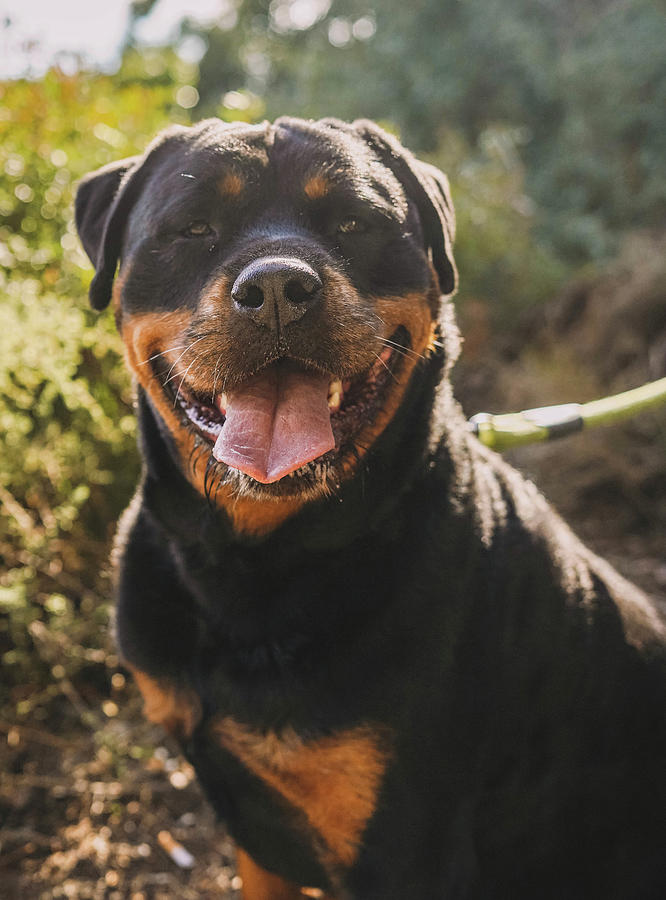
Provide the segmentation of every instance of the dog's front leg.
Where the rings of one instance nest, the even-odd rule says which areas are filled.
[[[144,712],[149,721],[160,725],[182,743],[191,736],[202,715],[201,702],[193,687],[191,678],[192,662],[196,657],[199,626],[192,612],[192,600],[181,586],[168,550],[142,514],[141,508],[131,506],[120,527],[116,550],[119,571],[118,575],[115,629],[117,643],[123,665],[130,671],[144,699]]]

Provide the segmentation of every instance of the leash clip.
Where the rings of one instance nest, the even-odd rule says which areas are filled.
[[[582,430],[584,423],[581,411],[581,403],[567,403],[558,405],[529,409],[522,412],[522,416],[530,422],[548,431],[548,438],[560,437]]]
[[[584,423],[580,403],[569,403],[559,405],[530,409],[517,413],[497,415],[482,412],[471,417],[469,421],[471,430],[485,445],[500,451],[515,446],[560,437],[580,431]]]

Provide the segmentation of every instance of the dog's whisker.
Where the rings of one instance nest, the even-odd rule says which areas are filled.
[[[138,362],[137,365],[145,365],[159,358],[159,357],[167,355],[168,353],[183,349],[186,345],[177,345],[179,346],[170,347],[163,350],[152,355],[145,360]]]
[[[197,344],[204,339],[210,335],[206,334],[199,337],[188,345],[178,357],[172,364],[166,376],[166,380],[164,382],[164,387],[170,382],[171,378],[171,373],[180,360]],[[173,377],[177,377],[178,372],[177,374]]]
[[[172,365],[163,383],[164,388],[172,381],[179,377],[181,373],[179,369],[172,374],[171,373],[174,367]],[[188,373],[192,366],[196,361],[196,357],[189,365],[186,370]],[[180,385],[182,388],[182,380]]]
[[[197,360],[195,359],[190,364],[183,374],[179,385],[175,393],[174,402],[174,408],[180,395],[180,393],[186,378],[190,370]]]
[[[392,379],[397,382],[398,380],[395,375],[385,361],[381,357],[379,354],[375,353],[377,359],[384,367],[389,374]]]
[[[400,344],[387,338],[380,338],[381,342],[386,346],[394,349],[398,352],[405,356],[410,355],[420,359],[427,359],[424,355],[417,352],[410,348]]]
[[[217,395],[216,389],[217,381],[219,376],[219,372],[223,357],[219,355],[215,365],[213,376],[213,385],[211,397],[211,402],[214,403]]]

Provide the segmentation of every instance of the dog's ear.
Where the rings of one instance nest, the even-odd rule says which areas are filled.
[[[382,163],[392,171],[404,187],[407,194],[416,204],[421,220],[426,244],[432,255],[432,262],[437,273],[442,294],[453,295],[457,284],[457,274],[452,249],[455,232],[455,217],[447,176],[434,166],[417,159],[393,137],[370,120],[357,120],[352,124],[379,157]]]
[[[106,224],[120,185],[127,173],[136,167],[140,158],[136,156],[111,163],[85,176],[81,181],[77,189],[75,201],[75,222],[81,242],[87,255],[96,268],[101,260],[101,252]]]
[[[170,142],[188,130],[176,125],[161,135],[149,146],[144,155],[132,157],[107,165],[85,176],[78,186],[75,202],[75,221],[82,244],[96,271],[89,290],[90,302],[94,309],[103,310],[110,301],[115,272],[120,256],[127,219],[148,177],[154,170],[155,165]]]

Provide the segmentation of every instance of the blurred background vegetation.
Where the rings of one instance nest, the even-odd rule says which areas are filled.
[[[100,164],[140,151],[161,126],[208,116],[255,121],[283,114],[375,118],[450,175],[459,223],[456,253],[462,280],[458,303],[468,344],[458,378],[461,397],[470,410],[585,399],[666,374],[665,218],[666,204],[666,13],[654,0],[386,0],[220,0],[217,19],[205,23],[185,17],[168,45],[147,47],[137,37],[159,0],[133,2],[118,67],[113,73],[74,65],[0,83],[0,633],[0,724],[18,748],[23,729],[43,726],[50,733],[80,726],[95,734],[96,752],[112,766],[143,756],[142,746],[114,748],[108,721],[118,714],[113,692],[125,688],[108,640],[110,583],[107,558],[115,521],[131,495],[138,473],[131,389],[111,315],[93,315],[85,298],[91,270],[74,233],[72,201],[77,179]],[[542,448],[517,460],[537,474],[589,538],[654,591],[666,587],[663,540],[666,535],[666,421],[657,413],[626,429],[564,450]],[[603,540],[627,531],[642,543],[634,553]],[[577,464],[561,462],[565,453],[576,456]],[[591,508],[598,526],[585,526]]]

